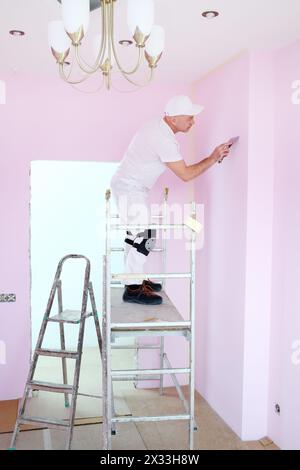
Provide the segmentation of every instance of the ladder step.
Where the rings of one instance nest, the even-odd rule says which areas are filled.
[[[78,352],[76,351],[71,351],[55,349],[45,349],[39,348],[41,349],[37,349],[36,352],[38,355],[55,357],[68,358],[77,359],[78,355]]]
[[[32,416],[31,417],[25,416],[21,416],[18,420],[19,425],[20,424],[34,424],[39,425],[43,424],[47,426],[44,427],[54,428],[55,429],[69,428],[70,424],[66,421],[54,419],[40,417],[36,417]]]
[[[121,377],[123,376],[117,377],[112,377],[112,379],[114,382],[121,381],[125,382],[127,381],[131,382],[142,381],[150,381],[160,380],[160,375],[155,376],[155,375],[148,376],[146,375],[141,376],[135,375],[129,376],[131,375],[126,375],[126,377]]]
[[[124,252],[124,248],[118,247],[112,247],[111,250],[111,252]],[[155,248],[150,251],[154,252],[162,252],[166,251],[162,248]]]
[[[168,374],[187,374],[191,372],[191,368],[165,368],[161,369],[147,369],[125,370],[111,370],[111,376],[113,379],[117,377],[126,377],[136,375],[147,375]]]
[[[73,390],[73,386],[72,385],[62,384],[53,383],[49,382],[36,381],[32,381],[27,384],[27,388],[34,390],[47,391],[57,393],[67,393],[72,394]]]
[[[139,422],[147,422],[168,421],[186,420],[190,420],[191,416],[188,414],[183,414],[185,415],[181,415],[159,416],[138,416],[112,417],[111,422],[114,423],[120,423]]]
[[[81,311],[73,310],[64,310],[63,312],[54,316],[49,317],[47,321],[54,322],[60,322],[77,324],[80,323],[81,319]],[[84,317],[87,318],[93,315],[93,313],[91,312],[87,312]]]

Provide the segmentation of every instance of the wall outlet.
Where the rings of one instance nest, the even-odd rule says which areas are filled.
[[[0,294],[0,302],[15,302],[16,300],[16,294]]]

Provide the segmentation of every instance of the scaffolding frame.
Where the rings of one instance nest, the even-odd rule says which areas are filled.
[[[118,215],[111,214],[111,190],[106,191],[106,233],[105,252],[103,259],[103,298],[102,321],[103,347],[102,361],[103,365],[103,446],[106,451],[112,448],[112,437],[116,432],[116,424],[120,423],[139,422],[178,421],[184,420],[188,422],[188,433],[189,449],[192,450],[194,446],[194,432],[197,428],[194,417],[195,411],[194,395],[195,391],[195,262],[196,234],[195,230],[185,223],[179,224],[172,224],[166,223],[168,202],[168,188],[165,187],[162,213],[150,217],[161,219],[162,223],[144,225],[112,223],[112,219],[119,219]],[[166,273],[166,256],[167,242],[166,237],[162,235],[162,246],[153,250],[162,253],[162,272],[137,274],[117,273],[111,273],[111,254],[115,252],[123,252],[124,248],[115,248],[111,246],[111,230],[139,230],[154,229],[158,231],[164,231],[178,228],[191,230],[190,249],[190,271],[183,273]],[[185,321],[181,316],[180,321],[114,322],[112,317],[114,312],[111,301],[111,289],[121,286],[121,281],[129,278],[142,279],[150,278],[162,280],[163,290],[167,279],[189,279],[190,283],[189,320]],[[146,416],[116,416],[114,411],[113,382],[118,381],[159,380],[159,391],[162,396],[164,387],[163,380],[165,374],[170,375],[186,413],[174,415]],[[138,350],[145,349],[159,350],[160,362],[160,369],[113,370],[111,362],[111,349],[134,349]],[[164,337],[169,335],[183,335],[189,343],[189,363],[187,368],[173,368],[164,349]],[[137,342],[138,336],[152,336],[161,338],[159,345],[112,345],[116,338],[125,336],[135,337]],[[176,376],[178,374],[189,374],[189,395],[187,401]],[[191,202],[191,217],[196,220],[196,203]],[[150,307],[154,309],[159,309],[161,305]]]

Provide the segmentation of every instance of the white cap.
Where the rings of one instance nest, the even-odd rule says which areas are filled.
[[[173,97],[167,104],[165,108],[165,114],[168,116],[177,116],[181,115],[194,116],[198,114],[203,111],[204,107],[196,104],[193,104],[189,97],[183,95],[179,95]]]

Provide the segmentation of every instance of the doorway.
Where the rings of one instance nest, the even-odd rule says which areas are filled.
[[[99,162],[33,161],[31,165],[31,240],[30,244],[31,262],[31,313],[32,335],[32,350],[35,347],[57,266],[60,259],[68,254],[83,254],[91,261],[91,275],[98,311],[101,312],[102,298],[102,257],[104,253],[105,231],[105,192],[110,186],[110,180],[116,169],[118,163]],[[84,262],[75,259],[66,262],[62,275],[63,302],[64,308],[80,310],[82,295]],[[49,323],[45,337],[45,342],[49,348],[60,348],[59,336],[56,324]],[[93,347],[97,345],[94,323],[87,320],[84,340],[86,347]],[[77,348],[77,327],[66,325],[66,336],[69,340],[68,345],[72,350]],[[123,272],[123,263],[122,256],[114,256],[114,271]],[[54,302],[52,315],[57,306]],[[120,246],[122,246],[122,235],[120,234]]]

